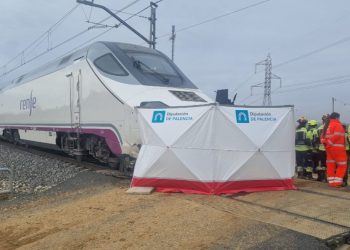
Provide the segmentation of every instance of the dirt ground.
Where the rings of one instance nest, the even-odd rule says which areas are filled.
[[[286,249],[320,249],[325,248],[324,244],[314,238],[289,230],[242,217],[238,217],[228,212],[198,203],[193,195],[155,193],[151,195],[129,195],[125,193],[130,181],[105,176],[90,172],[80,174],[75,178],[37,197],[26,197],[10,201],[0,201],[0,249],[148,249]],[[214,202],[221,201],[211,196],[201,198]]]

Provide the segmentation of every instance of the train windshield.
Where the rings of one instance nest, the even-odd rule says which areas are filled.
[[[180,77],[177,73],[167,61],[163,58],[159,56],[151,54],[141,53],[130,52],[128,55],[133,61],[134,62],[134,66],[140,70],[144,73],[149,74],[158,74],[171,76]]]
[[[178,83],[182,81],[181,77],[166,59],[160,56],[154,54],[137,52],[127,52],[127,54],[132,60],[134,68],[142,72],[146,76],[155,78],[164,84],[169,84],[174,81]]]
[[[113,75],[109,74],[108,76],[121,82],[132,84],[137,80],[138,83],[143,85],[182,88],[198,89],[180,70],[169,58],[160,52],[150,48],[129,44],[120,43],[104,42],[104,43],[113,53],[123,67],[128,71],[129,75],[127,76]]]

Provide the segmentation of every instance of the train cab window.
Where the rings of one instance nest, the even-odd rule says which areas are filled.
[[[136,66],[145,73],[152,74],[156,73],[165,75],[174,76],[178,76],[177,72],[173,69],[169,63],[163,58],[162,57],[151,54],[141,53],[135,53],[129,52],[128,54],[130,58],[132,58]]]
[[[121,65],[110,52],[94,60],[94,64],[97,68],[103,72],[111,75],[122,76],[127,76],[128,74],[123,68]]]

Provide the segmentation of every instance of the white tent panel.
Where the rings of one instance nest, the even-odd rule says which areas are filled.
[[[208,149],[212,147],[212,136],[208,135],[209,136],[202,136],[213,131],[214,131],[212,120],[214,119],[214,111],[212,107],[196,121],[178,138],[178,140],[174,142],[173,146],[179,148],[189,148],[204,149]]]
[[[144,171],[142,176],[147,178],[170,179],[179,179],[192,180],[196,180],[200,179],[198,172],[183,163],[174,152],[173,150],[168,149],[161,154],[157,160],[145,171]],[[149,150],[147,154],[154,154],[153,148]]]
[[[281,177],[279,173],[274,167],[270,161],[260,152],[256,152],[253,156],[234,173],[229,179],[230,180],[260,180],[277,179],[281,179]]]
[[[213,180],[217,181],[228,180],[234,180],[230,178],[233,175],[243,167],[251,158],[255,153],[255,151],[230,151],[224,150],[226,151],[220,151],[216,152],[217,154],[217,159],[216,164],[214,169]]]
[[[159,146],[145,145],[144,147],[143,145],[139,153],[137,161],[138,161],[139,167],[135,168],[134,172],[134,176],[147,176],[149,171],[159,159],[159,157],[163,155],[167,149],[165,147]]]
[[[213,144],[212,146],[216,149],[240,151],[240,152],[249,151],[255,151],[256,147],[253,141],[245,134],[241,130],[237,128],[236,124],[234,124],[220,111],[222,110],[218,110],[215,114],[214,125],[214,131],[211,131],[216,134],[213,137]]]
[[[252,141],[240,130],[225,117],[222,113],[218,111],[216,107],[213,107],[190,127],[174,144],[175,147],[195,148],[202,149],[227,150],[231,150],[242,151],[250,150],[255,151],[256,147]]]
[[[139,116],[139,125],[141,136],[142,141],[144,145],[151,145],[164,147],[165,145],[163,141],[160,137],[147,121],[146,122],[145,117],[141,116]]]
[[[287,151],[283,152],[281,151],[278,151],[274,152],[264,152],[264,155],[279,173],[279,174],[282,179],[286,179],[289,178],[294,175],[295,165],[295,151]]]
[[[173,148],[172,150],[181,161],[187,166],[194,172],[195,172],[198,178],[202,180],[207,181],[213,180],[213,166],[215,166],[216,162],[216,157],[215,153],[210,150],[203,149],[203,150],[194,149],[188,148]],[[193,155],[197,155],[194,158]]]
[[[283,118],[290,109],[291,108],[269,108],[265,107],[261,108],[244,108],[220,107],[220,109],[233,124],[236,124],[239,129],[253,141],[259,149],[266,141],[269,137],[272,132],[278,125]]]
[[[207,181],[218,181],[227,180],[231,173],[237,171],[255,152],[242,152],[211,150],[203,150],[183,148],[184,149],[176,148],[171,149],[183,163],[194,172],[196,173],[200,180]],[[193,157],[194,154],[197,157]]]
[[[206,193],[210,194],[231,193],[242,191],[256,191],[294,189],[292,177],[293,177],[295,164],[294,139],[294,116],[292,107],[227,107],[212,105],[192,107],[170,108],[162,110],[144,109],[139,109],[139,120],[143,141],[143,145],[136,163],[132,185],[154,186],[159,191],[175,191]]]
[[[295,141],[294,132],[295,128],[294,123],[294,116],[291,111],[285,115],[281,120],[277,127],[271,131],[271,133],[269,137],[263,145],[261,149],[263,151],[293,151],[294,153],[294,145]],[[285,136],[290,134],[292,130],[293,132],[292,136]]]
[[[151,128],[161,139],[164,145],[168,146],[173,145],[186,130],[190,128],[193,124],[195,122],[213,106],[202,106],[194,108],[187,108],[165,109],[159,109],[155,110],[151,109],[139,109],[142,113],[141,117],[144,117],[141,122],[147,123]],[[154,145],[152,141],[147,141],[148,144],[151,143]],[[145,141],[150,138],[145,138]],[[143,127],[146,128],[146,126]]]

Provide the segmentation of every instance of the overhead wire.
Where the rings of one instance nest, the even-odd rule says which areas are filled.
[[[124,24],[120,23],[113,26],[106,26],[110,28],[106,30],[89,39],[81,44],[75,47],[62,55],[58,57],[51,61],[54,61],[65,56],[66,55],[78,49],[110,31],[115,28],[123,25]],[[89,28],[78,33],[69,38],[54,46],[51,50],[53,50],[67,43],[84,34],[92,28],[90,26]],[[141,13],[150,8],[150,5],[133,14],[129,17],[123,21],[127,21]],[[25,64],[29,63],[39,58],[49,52],[50,51],[45,51],[25,62]],[[118,12],[122,11],[128,8],[134,4],[140,1],[141,0],[136,0],[119,10],[118,11]],[[5,73],[7,74],[14,71],[23,66],[24,65],[20,65],[16,67],[15,67]],[[155,2],[156,4],[161,2],[165,0],[157,0],[159,1]],[[105,21],[109,18],[104,18],[106,19],[101,20],[101,22]]]
[[[350,36],[347,36],[347,37],[340,39],[327,45],[317,49],[311,51],[298,56],[285,61],[275,65],[274,68],[277,68],[288,64],[296,61],[301,60],[310,56],[318,53],[323,51],[341,44],[346,42],[350,41]]]
[[[338,40],[337,41],[327,45],[320,48],[304,54],[285,61],[274,66],[274,68],[280,67],[286,65],[295,61],[301,60],[307,57],[320,52],[348,41],[350,41],[350,36],[349,36],[342,39]],[[248,82],[248,79],[251,79],[254,74],[253,74],[245,81],[238,85],[235,90],[236,91]],[[283,90],[285,88],[293,87],[294,83],[293,85],[288,86],[283,86]],[[244,101],[248,99],[252,96],[248,96],[243,99],[243,101]],[[346,77],[350,75],[344,75],[346,76],[340,76],[342,77]]]
[[[335,98],[335,100],[341,103],[345,106],[350,106],[350,103],[345,102],[338,98]]]
[[[2,74],[0,76],[3,76],[12,72],[16,70],[24,65],[29,63],[41,57],[51,51],[69,42],[82,35],[86,33],[94,27],[88,27],[88,28],[72,36],[56,45],[52,47],[48,50],[44,51],[37,55],[25,61],[21,62],[21,64],[12,68],[9,70],[7,70]],[[77,5],[69,11],[58,21],[50,28],[51,30],[55,27],[60,23],[74,11],[79,5]],[[140,1],[141,0],[134,0],[134,1],[122,8],[121,11],[122,11],[128,8],[134,4]],[[150,6],[136,13],[137,14],[138,14],[145,10],[149,8]],[[108,18],[104,18],[104,19],[100,21],[102,22],[106,20],[111,17],[109,16]],[[22,53],[18,54],[14,59],[18,58]],[[134,16],[135,15],[131,16],[127,19],[125,20],[128,20]],[[109,31],[118,26],[113,26]],[[47,32],[43,34],[43,35],[39,37],[42,38],[48,31]],[[26,48],[28,48],[34,44],[34,42],[29,46]],[[104,35],[107,32],[103,32]],[[162,0],[161,0],[157,2],[164,1]],[[39,40],[38,38],[35,42]],[[3,66],[3,67],[8,64],[8,63]]]
[[[90,20],[92,15],[93,7],[91,6],[88,20]]]
[[[86,20],[89,21],[90,20],[87,15],[83,6],[84,5],[80,5],[80,7],[84,15]]]
[[[341,103],[342,104],[344,105],[342,106],[350,109],[350,103],[345,102],[339,99],[340,98],[335,98],[336,103],[337,101]]]
[[[276,88],[270,92],[272,93],[270,94],[278,95],[286,93],[289,93],[304,90],[312,89],[316,87],[320,88],[325,87],[342,85],[346,84],[350,84],[350,77],[343,79],[337,79],[328,81],[320,80],[319,82],[315,81],[313,82],[315,82],[311,87],[309,83],[305,84],[308,86],[297,86],[294,88],[286,90],[284,90],[280,88]],[[254,102],[258,101],[263,94],[255,95],[255,96],[259,96],[259,97],[248,103],[249,104],[256,103]]]
[[[239,12],[261,5],[267,2],[272,1],[270,0],[265,0],[249,5],[248,5],[239,9],[234,10],[217,16],[204,20],[200,22],[189,25],[181,28],[176,31],[176,33],[179,33],[196,27],[222,18]],[[167,34],[163,34],[157,37],[157,39],[161,39],[170,35],[172,35],[172,33],[165,33]]]
[[[129,15],[133,15],[135,14],[128,12],[124,11],[120,11],[118,12],[124,14]],[[135,16],[146,19],[149,19],[149,17],[142,15],[135,15]],[[113,11],[117,11],[112,9],[111,9]]]
[[[133,1],[132,2],[128,4],[124,7],[122,9],[118,10],[115,11],[114,14],[117,14],[121,12],[122,11],[123,11],[132,6],[138,2],[142,0],[135,0]],[[110,16],[108,16],[97,23],[102,23],[110,19],[111,18],[113,17],[109,15]],[[149,8],[149,6],[143,10],[141,11],[143,11]]]
[[[346,42],[350,41],[350,36],[346,36],[348,37],[343,38],[331,43],[319,48],[303,54],[293,58],[287,60],[278,64],[274,65],[274,68],[282,67],[283,66],[296,61],[301,60],[308,57],[321,52],[328,49],[339,45]],[[243,81],[242,83],[237,86],[233,92],[235,92],[246,84],[249,81]],[[345,15],[340,18],[336,19],[335,23],[336,22],[337,22],[349,15]],[[250,78],[255,75],[253,74]],[[259,73],[263,71],[258,72]]]
[[[46,37],[48,33],[54,31],[67,17],[73,13],[76,8],[77,10],[78,5],[79,4],[77,4],[67,12],[55,23],[46,31],[31,43],[28,46],[15,56],[6,63],[0,67],[0,68],[4,68],[5,67],[16,59],[21,56],[28,50],[33,46],[37,44],[37,42]]]
[[[240,12],[257,6],[261,5],[270,1],[272,0],[266,0],[258,2],[257,2],[253,4],[234,10],[208,19],[183,27],[177,30],[176,33],[179,33],[196,27],[207,23],[212,22],[217,20]],[[237,90],[242,86],[248,82],[255,74],[253,74],[250,76],[244,81],[237,86],[236,89]],[[173,33],[166,33],[157,37],[157,40],[170,36]]]
[[[286,88],[292,88],[292,90],[293,92],[293,89],[304,88],[309,86],[313,87],[316,86],[325,82],[330,83],[335,83],[339,81],[350,80],[350,75],[339,75],[341,76],[336,76],[310,81],[296,83],[294,84],[286,85],[282,88],[279,88],[279,87],[271,91],[271,93],[276,93],[277,89],[278,90],[282,90]],[[241,100],[239,101],[242,103],[243,103],[247,100],[255,96],[262,96],[263,94],[252,95],[252,93]],[[282,93],[290,91],[288,90],[281,92],[277,92],[278,93]]]

